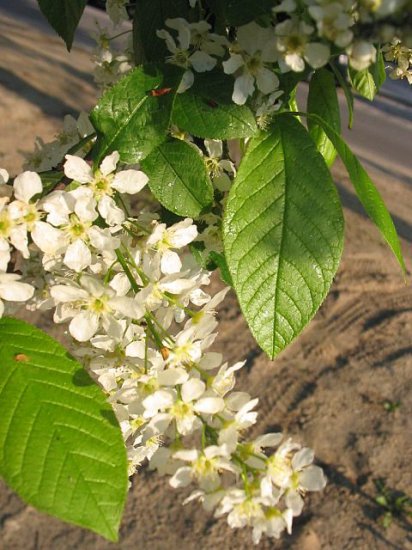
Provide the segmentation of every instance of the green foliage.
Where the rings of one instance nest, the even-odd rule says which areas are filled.
[[[374,501],[378,504],[382,511],[380,518],[380,522],[385,529],[391,525],[394,519],[404,520],[412,518],[412,499],[402,491],[394,491],[388,488],[383,479],[375,480],[375,486],[377,494]]]
[[[351,129],[353,125],[354,117],[354,99],[352,91],[347,81],[346,77],[343,76],[338,67],[336,67],[334,63],[331,61],[329,65],[333,71],[338,84],[342,89],[344,93],[346,101],[348,112],[348,128]]]
[[[197,218],[203,210],[213,202],[213,187],[207,173],[204,161],[198,152],[190,145],[183,141],[176,139],[171,139],[159,145],[142,163],[142,168],[149,178],[149,185],[152,192],[162,205],[175,214]]]
[[[62,519],[90,529],[111,540],[117,540],[117,533],[125,501],[127,488],[127,465],[125,448],[120,430],[112,409],[102,392],[80,365],[70,357],[63,347],[40,330],[24,322],[4,317],[0,322],[0,473],[5,480],[26,502]]]
[[[198,74],[192,87],[183,94],[178,94],[175,101],[172,117],[172,121],[181,129],[189,132],[197,137],[215,139],[232,139],[250,137],[256,132],[257,128],[254,116],[248,107],[234,104],[231,97],[233,89],[233,78],[216,69],[206,74]]]
[[[170,123],[172,109],[177,89],[180,83],[182,72],[178,69],[169,65],[160,68],[153,66],[138,67],[107,91],[91,113],[91,121],[97,132],[97,141],[94,151],[94,156],[96,163],[114,150],[118,150],[122,161],[130,164],[140,161],[148,155],[161,143],[165,140]]]
[[[378,51],[376,62],[366,69],[359,71],[354,70],[353,68],[349,67],[349,75],[353,88],[363,97],[371,101],[375,98],[386,78],[385,64],[382,53]]]
[[[279,116],[270,131],[257,135],[250,143],[229,196],[224,222],[224,241],[227,260],[241,307],[254,336],[264,351],[271,357],[276,356],[300,333],[315,313],[325,297],[338,267],[343,245],[343,219],[340,203],[327,166],[304,127],[291,117]]]
[[[324,120],[339,134],[341,130],[340,112],[334,77],[333,73],[325,69],[320,69],[314,73],[310,82],[307,106],[308,113],[313,113],[318,115]],[[315,143],[319,152],[322,154],[328,166],[332,165],[336,157],[336,150],[323,129],[309,117],[308,122],[309,132]]]
[[[156,36],[156,31],[165,28],[165,23],[166,19],[180,17],[188,19],[190,11],[188,0],[138,0],[135,5],[133,25],[134,45],[135,51],[142,51],[144,62],[153,62],[164,61],[165,57],[171,53],[166,49],[165,41]]]
[[[275,0],[259,0],[258,2],[255,0],[222,0],[227,23],[230,25],[234,25],[238,26],[246,24],[267,13],[276,2]]]
[[[342,138],[333,128],[322,119],[316,115],[309,115],[314,121],[321,125],[328,137],[332,142],[343,162],[347,170],[358,197],[368,215],[378,228],[394,254],[404,272],[406,272],[403,256],[397,232],[390,214],[379,192],[374,185],[368,174]]]
[[[86,0],[38,0],[39,7],[46,18],[54,30],[62,37],[66,44],[68,50],[70,50],[73,42],[75,32],[87,2]]]

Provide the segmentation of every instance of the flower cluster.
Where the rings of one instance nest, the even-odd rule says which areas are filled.
[[[89,370],[106,392],[120,423],[128,453],[130,476],[146,460],[150,467],[170,476],[170,484],[177,488],[193,484],[193,491],[188,500],[200,500],[206,510],[214,510],[217,517],[226,515],[230,527],[251,526],[256,543],[265,534],[278,538],[285,529],[290,533],[293,517],[301,513],[305,492],[322,490],[325,484],[322,470],[313,464],[313,452],[274,432],[249,440],[246,432],[257,420],[256,406],[258,401],[245,392],[235,390],[235,374],[244,364],[227,365],[220,354],[209,350],[216,337],[216,309],[228,291],[224,289],[212,297],[203,289],[210,281],[210,273],[195,265],[190,256],[182,254],[184,247],[198,238],[198,229],[190,218],[168,227],[152,213],[139,211],[134,216],[128,196],[137,196],[147,183],[147,176],[139,169],[120,169],[118,152],[108,155],[95,170],[82,157],[66,154],[63,183],[45,195],[41,179],[36,172],[26,171],[16,177],[10,186],[7,171],[1,169],[0,252],[0,298],[7,302],[26,302],[30,309],[54,309],[54,322],[65,324],[72,339],[72,352]],[[234,171],[232,163],[220,161],[221,143],[207,142],[208,160],[217,178]],[[9,272],[13,266],[20,266],[24,276]],[[0,299],[0,316],[6,307]]]
[[[405,78],[408,82],[408,83],[412,85],[412,48],[409,48],[402,44],[399,39],[393,39],[391,43],[383,47],[384,56],[387,61],[394,63],[394,67],[389,74],[390,78],[396,80]]]
[[[307,68],[316,69],[323,67],[338,54],[347,54],[351,68],[359,71],[367,68],[376,61],[377,51],[375,44],[380,41],[380,36],[371,36],[369,31],[363,34],[363,28],[375,23],[379,24],[383,17],[400,11],[405,2],[354,2],[347,0],[340,2],[331,2],[323,0],[306,0],[303,6],[294,0],[284,0],[272,9],[271,18],[263,25],[253,22],[239,27],[233,32],[220,36],[212,32],[210,24],[205,21],[190,23],[181,18],[165,20],[166,27],[177,32],[177,40],[173,38],[169,31],[158,29],[158,36],[164,39],[171,54],[166,61],[187,69],[179,92],[184,91],[194,83],[194,72],[208,71],[221,64],[224,72],[234,76],[235,81],[232,99],[236,103],[242,105],[250,98],[254,98],[254,105],[258,115],[271,112],[279,106],[278,100],[282,93],[278,76],[289,71],[301,73]],[[406,49],[401,54],[393,53],[400,62],[392,74],[399,78],[409,78]]]

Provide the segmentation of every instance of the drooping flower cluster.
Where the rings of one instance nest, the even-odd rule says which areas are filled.
[[[264,535],[279,537],[284,530],[290,532],[293,518],[301,513],[305,492],[322,490],[326,482],[321,469],[313,465],[313,452],[276,433],[248,439],[245,431],[257,421],[257,401],[245,392],[235,391],[235,374],[244,364],[227,365],[220,354],[208,350],[216,338],[216,309],[228,291],[224,289],[211,297],[203,288],[210,282],[210,274],[195,265],[189,256],[182,255],[183,248],[198,237],[198,229],[190,218],[168,227],[149,212],[130,213],[134,206],[126,206],[128,194],[138,195],[148,180],[139,169],[119,169],[119,155],[114,151],[94,170],[83,158],[67,154],[64,166],[65,184],[45,195],[40,175],[31,171],[22,172],[9,186],[7,172],[2,170],[0,225],[0,298],[8,303],[26,301],[30,309],[54,309],[54,322],[65,324],[72,339],[72,352],[89,370],[102,386],[118,417],[128,451],[130,475],[145,461],[161,474],[169,474],[172,487],[194,486],[189,500],[200,500],[206,509],[215,511],[216,516],[226,515],[230,527],[251,526],[255,543]],[[235,169],[231,164],[219,161],[220,144],[211,141],[206,148],[218,177]],[[22,265],[23,282],[18,274],[8,272],[14,266]],[[0,315],[5,311],[0,299]]]

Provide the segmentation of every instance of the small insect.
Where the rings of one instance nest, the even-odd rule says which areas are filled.
[[[218,103],[215,101],[211,99],[207,99],[209,100],[205,100],[205,102],[209,107],[216,108],[218,107]]]
[[[23,353],[19,353],[14,356],[14,360],[18,362],[25,362],[29,361],[29,357],[25,354]]]
[[[172,92],[172,88],[156,88],[158,89],[153,89],[147,92],[147,94],[153,97],[160,97],[168,94]]]

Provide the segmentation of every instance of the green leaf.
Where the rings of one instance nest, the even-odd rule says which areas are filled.
[[[135,4],[135,8],[133,24],[134,46],[135,53],[142,50],[145,62],[155,62],[159,61],[163,62],[170,53],[167,48],[164,40],[159,38],[156,33],[157,30],[166,29],[165,21],[170,18],[175,18],[180,17],[185,19],[189,19],[189,4],[188,0],[138,0]]]
[[[177,139],[170,139],[160,145],[147,157],[141,163],[142,168],[149,178],[149,187],[155,196],[163,206],[175,214],[197,218],[203,210],[211,204],[213,199],[213,187],[206,170],[205,164],[201,156],[192,146],[185,142]]]
[[[316,114],[324,120],[339,134],[341,130],[340,112],[336,88],[335,79],[333,73],[325,69],[320,69],[314,73],[310,82],[307,106],[308,112]],[[316,145],[318,150],[324,158],[328,166],[332,165],[336,157],[336,149],[326,135],[323,129],[309,118],[308,123],[309,132]]]
[[[374,78],[369,68],[358,71],[354,69],[349,66],[349,74],[352,85],[355,91],[356,91],[363,97],[371,101],[374,99],[378,90],[375,83]]]
[[[115,150],[119,151],[121,160],[130,164],[141,161],[145,157],[156,147],[166,139],[175,95],[181,79],[182,71],[169,65],[161,68],[149,66],[137,68],[121,80],[104,94],[91,114],[91,121],[97,132],[97,140],[94,151],[95,162],[97,163],[108,154]]]
[[[308,115],[322,127],[336,149],[344,164],[347,170],[358,197],[368,215],[376,225],[391,249],[404,272],[406,272],[406,269],[397,232],[390,214],[379,192],[374,185],[366,171],[340,135],[336,133],[334,129],[316,115]]]
[[[232,77],[226,75],[221,71],[216,70],[203,74],[196,74],[194,85],[185,93],[177,95],[171,121],[181,129],[201,138],[220,139],[233,139],[253,136],[257,129],[256,122],[253,114],[247,106],[240,106],[233,103],[232,97],[234,82]]]
[[[233,287],[233,282],[227,263],[226,259],[224,254],[215,251],[211,251],[209,256],[212,261],[219,268],[222,281],[227,285]]]
[[[77,27],[87,2],[84,0],[38,0],[39,7],[46,18],[55,31],[62,37],[66,44],[68,50],[70,50],[73,42],[75,31]]]
[[[328,168],[303,125],[289,116],[276,117],[270,132],[262,133],[252,139],[239,168],[238,174],[229,194],[224,220],[224,241],[226,257],[243,313],[259,345],[272,358],[285,348],[303,329],[313,316],[325,297],[338,267],[343,245],[343,219],[341,205]]]
[[[244,25],[255,20],[259,17],[266,14],[271,14],[271,8],[276,4],[276,0],[223,0],[227,24],[237,26]]]
[[[376,62],[371,66],[371,71],[375,84],[378,92],[386,80],[386,74],[384,57],[382,52],[378,50]]]
[[[127,493],[127,458],[121,432],[111,407],[98,387],[84,370],[60,344],[38,329],[22,321],[4,317],[0,322],[0,474],[10,486],[23,500],[41,510],[64,520],[90,529],[113,541],[118,539],[117,533]]]
[[[330,62],[329,66],[331,67],[334,73],[336,78],[344,93],[347,105],[348,111],[348,127],[350,130],[353,126],[354,112],[354,100],[352,91],[349,85],[345,76],[344,77],[338,67],[336,67],[334,63]]]

